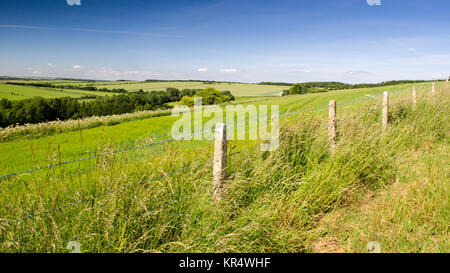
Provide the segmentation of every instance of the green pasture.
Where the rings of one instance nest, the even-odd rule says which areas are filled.
[[[224,83],[204,84],[201,82],[151,82],[147,83],[141,82],[143,83],[124,83],[110,84],[108,83],[106,87],[110,89],[119,88],[123,88],[129,91],[138,91],[141,89],[145,91],[158,90],[163,90],[170,87],[181,89],[203,89],[208,87],[212,87],[218,90],[223,91],[227,90],[231,92],[234,96],[242,97],[243,96],[279,96],[284,89],[288,89],[290,86],[282,86],[262,85],[238,83]],[[105,87],[105,83],[100,84],[94,84],[97,88]]]
[[[76,98],[88,95],[104,96],[113,93],[107,93],[103,92],[80,90],[60,89],[48,88],[28,86],[24,86],[0,83],[0,99],[5,98],[11,100],[20,100],[27,99],[39,96],[39,97],[48,98],[67,97],[71,97]]]
[[[34,139],[20,139],[9,142],[0,143],[0,170],[4,173],[14,172],[38,166],[44,166],[53,162],[54,158],[49,158],[49,152],[53,149],[58,148],[58,160],[63,161],[70,160],[85,155],[90,155],[97,151],[98,147],[109,143],[120,146],[132,146],[138,144],[142,141],[157,141],[170,138],[171,125],[179,118],[168,116],[163,116],[128,122],[112,126],[104,126],[85,130],[70,132]],[[348,108],[356,107],[357,110],[360,103],[356,100],[371,100],[371,96],[380,96],[384,90],[389,90],[392,96],[406,92],[411,89],[412,84],[379,88],[344,90],[331,92],[280,97],[263,97],[239,99],[245,105],[279,105],[281,114],[287,117],[296,116],[292,113],[313,110],[318,113],[326,114],[329,100],[335,100],[339,103],[354,102],[341,106]],[[422,87],[427,88],[427,84],[418,85],[419,96]]]
[[[224,83],[204,84],[201,82],[151,82],[147,83],[143,82],[128,81],[114,82],[95,82],[79,81],[59,80],[49,81],[16,81],[14,82],[39,83],[49,83],[57,85],[65,85],[94,86],[98,88],[118,89],[122,88],[128,91],[137,91],[142,90],[146,91],[159,90],[164,90],[170,87],[181,89],[204,89],[208,87],[212,87],[222,91],[228,90],[234,95],[238,97],[274,96],[280,96],[282,91],[290,86],[281,86],[263,85],[239,83]],[[46,88],[27,86],[8,85],[4,82],[0,82],[0,98],[6,98],[12,100],[19,100],[39,96],[46,98],[52,98],[64,96],[79,97],[85,95],[93,95],[104,96],[112,93],[79,90],[61,89]]]

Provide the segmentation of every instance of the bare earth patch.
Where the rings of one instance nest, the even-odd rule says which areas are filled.
[[[328,238],[324,237],[326,238],[321,238],[316,241],[313,246],[315,254],[316,253],[344,253],[344,249],[342,248],[338,239],[334,238]]]

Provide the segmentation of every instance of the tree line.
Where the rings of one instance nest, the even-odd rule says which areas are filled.
[[[168,109],[172,107],[167,104],[170,102],[178,102],[182,97],[189,96],[193,96],[202,89],[185,89],[181,90],[174,88],[168,88],[164,91],[155,91],[145,92],[141,90],[137,92],[129,92],[111,96],[96,97],[95,99],[87,101],[81,101],[75,98],[68,97],[45,99],[41,97],[36,97],[29,99],[17,101],[11,101],[5,98],[0,100],[0,127],[4,128],[11,125],[22,125],[28,123],[37,123],[58,120],[76,119],[94,116],[102,116],[129,113],[137,111],[147,110]]]
[[[428,82],[423,80],[397,80],[395,81],[387,81],[379,83],[373,84],[366,84],[368,83],[360,84],[348,84],[340,82],[309,82],[293,84],[289,89],[283,90],[282,96],[290,95],[310,93],[329,92],[327,91],[346,89],[369,88],[389,86],[394,85],[414,83]],[[271,85],[278,85],[278,83],[274,83]],[[269,84],[268,82],[264,84]]]
[[[194,106],[195,100],[194,102],[194,95],[196,96],[195,97],[201,97],[202,99],[202,105],[207,105],[220,104],[235,100],[235,98],[230,91],[219,91],[214,88],[210,87],[207,88],[199,91],[196,94],[192,95],[187,95],[182,97],[180,101],[180,104],[185,105],[190,107]]]
[[[59,85],[47,82],[6,82],[6,84],[25,86],[41,87],[48,88],[70,89],[74,89],[90,91],[108,92],[115,93],[126,93],[127,91],[126,89],[122,88],[116,88],[112,89],[104,88],[98,88],[94,86],[90,85],[83,86],[79,85],[71,85],[69,84]]]

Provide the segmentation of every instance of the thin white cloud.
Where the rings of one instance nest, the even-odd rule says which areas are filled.
[[[85,68],[83,66],[79,65],[73,65],[72,68],[73,69],[79,70]]]
[[[295,74],[302,73],[312,73],[313,71],[309,69],[295,69],[287,71],[287,73]]]
[[[118,34],[135,35],[148,36],[165,37],[178,38],[182,38],[182,36],[166,34],[161,33],[141,32],[128,31],[108,30],[95,29],[79,28],[73,28],[70,30],[74,31],[83,32],[105,33],[114,34]]]
[[[442,74],[436,74],[438,75],[433,75],[431,76],[433,80],[434,79],[443,79],[446,77]]]
[[[89,77],[105,79],[145,79],[162,76],[162,74],[151,71],[139,70],[126,70],[122,71],[113,69],[108,67],[102,67],[97,69],[93,69],[86,71],[85,75]]]
[[[220,73],[235,73],[240,72],[236,69],[233,69],[230,68],[226,69],[222,69],[221,68]]]
[[[37,26],[21,25],[2,25],[4,24],[0,25],[0,28],[6,28],[23,29],[35,29],[42,30],[55,29],[53,28]]]
[[[31,72],[33,75],[37,75],[42,74],[42,72],[35,70]]]
[[[183,38],[183,36],[162,33],[142,32],[127,31],[113,30],[90,29],[84,28],[75,28],[65,29],[61,28],[47,27],[27,25],[16,25],[4,24],[0,24],[0,28],[24,29],[41,30],[54,30],[58,29],[63,30],[67,30],[81,32],[87,32],[104,33],[117,34],[134,35],[149,36],[162,37],[179,38]]]
[[[53,68],[54,68],[56,67],[57,66],[51,63],[48,63],[48,67]]]
[[[371,72],[359,70],[355,70],[353,71],[347,71],[345,74],[353,76],[362,75],[368,75],[372,74]]]
[[[210,69],[206,68],[200,68],[196,70],[199,72],[206,72]]]

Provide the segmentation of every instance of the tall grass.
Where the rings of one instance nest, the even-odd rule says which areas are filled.
[[[35,124],[27,124],[19,126],[12,126],[2,129],[0,127],[0,142],[5,142],[20,138],[38,138],[61,133],[98,127],[101,126],[110,126],[119,124],[125,122],[150,118],[170,115],[170,110],[158,110],[154,111],[141,111],[133,113],[129,113],[118,115],[112,115],[99,117],[97,116],[75,120],[57,121],[44,122]]]
[[[211,146],[186,150],[178,143],[163,146],[163,154],[155,152],[125,155],[121,157],[107,156],[97,160],[93,171],[84,173],[50,173],[27,180],[19,178],[8,180],[2,184],[0,215],[0,252],[66,252],[65,247],[69,241],[78,240],[83,252],[305,252],[312,237],[311,232],[323,216],[341,206],[351,203],[354,193],[365,188],[376,190],[394,182],[398,171],[398,161],[407,151],[420,148],[424,142],[436,143],[448,141],[449,101],[447,96],[442,95],[436,99],[422,98],[416,112],[411,109],[408,97],[400,97],[391,108],[389,129],[383,133],[381,129],[380,101],[372,101],[357,111],[339,112],[339,139],[333,156],[328,151],[326,119],[311,112],[283,123],[279,149],[272,153],[251,151],[230,157],[224,200],[219,203],[213,201],[211,183]],[[10,220],[82,200],[80,204],[17,222]],[[157,160],[135,161],[136,156],[152,158],[157,156]],[[172,170],[193,166],[182,172],[170,174]]]

